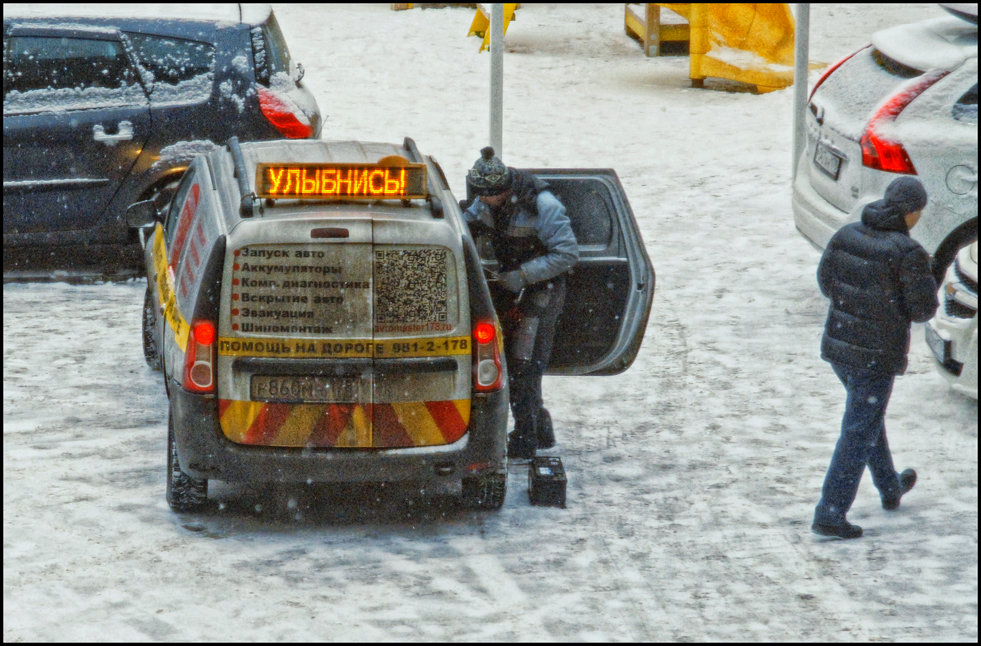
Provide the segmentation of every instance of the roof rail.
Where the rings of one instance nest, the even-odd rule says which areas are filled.
[[[231,136],[227,142],[227,146],[233,158],[235,172],[234,175],[237,179],[241,197],[240,207],[239,208],[241,217],[252,217],[254,214],[254,205],[257,198],[255,194],[252,190],[244,157],[237,136]]]
[[[427,171],[427,202],[429,202],[432,214],[434,218],[444,218],[444,213],[443,204],[436,192],[436,187],[430,174]],[[403,148],[410,154],[410,161],[418,163],[427,164],[426,160],[419,150],[413,139],[409,137],[405,137],[403,143]]]

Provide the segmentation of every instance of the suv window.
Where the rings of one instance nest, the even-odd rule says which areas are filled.
[[[264,24],[254,27],[251,32],[252,47],[256,73],[256,81],[268,87],[273,76],[279,73],[291,74],[291,59],[285,39],[274,14],[270,14],[269,18]]]
[[[207,43],[175,38],[133,33],[125,33],[146,76],[147,85],[151,88],[151,100],[180,99],[184,102],[205,100],[210,97],[215,66],[215,48]]]
[[[42,89],[58,90],[63,89],[83,90],[89,88],[119,89],[134,82],[127,56],[119,41],[62,37],[32,36],[16,36],[9,39],[8,67],[4,76],[4,95],[11,91],[24,92]]]

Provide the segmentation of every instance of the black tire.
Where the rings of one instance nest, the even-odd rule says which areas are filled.
[[[502,507],[506,497],[506,491],[507,477],[506,473],[494,473],[485,476],[463,479],[461,501],[466,508],[477,510],[496,510]]]
[[[203,511],[207,504],[207,494],[208,480],[192,478],[181,470],[178,459],[171,411],[168,422],[168,450],[166,492],[166,500],[173,511],[179,513]]]
[[[155,371],[161,370],[162,365],[157,344],[154,335],[156,324],[156,316],[154,308],[155,305],[149,284],[145,294],[142,316],[143,351],[145,360],[148,366]]]

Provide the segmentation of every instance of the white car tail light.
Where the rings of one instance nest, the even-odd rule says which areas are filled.
[[[914,166],[901,142],[889,136],[888,128],[908,105],[928,88],[948,74],[950,71],[934,70],[914,79],[904,85],[875,109],[860,139],[863,166],[888,172],[907,174],[918,174]]]

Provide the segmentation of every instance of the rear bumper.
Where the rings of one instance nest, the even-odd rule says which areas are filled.
[[[238,482],[325,483],[398,482],[438,483],[493,471],[501,471],[505,468],[508,392],[506,388],[494,393],[472,396],[470,424],[467,433],[458,441],[449,445],[392,449],[319,449],[260,447],[236,444],[225,438],[220,429],[215,398],[188,393],[172,383],[170,393],[177,453],[182,470],[192,477]]]
[[[849,221],[849,214],[840,210],[819,196],[811,186],[805,170],[799,169],[794,183],[792,195],[792,208],[796,227],[804,237],[820,249],[824,249],[832,236]]]

